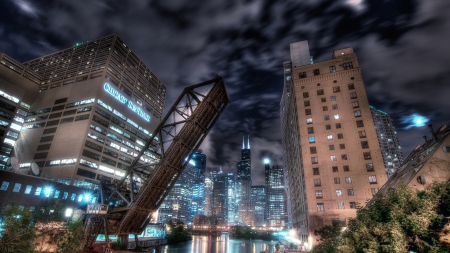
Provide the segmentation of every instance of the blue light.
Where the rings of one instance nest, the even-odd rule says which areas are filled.
[[[426,126],[426,124],[429,120],[429,119],[423,116],[416,114],[412,114],[412,115],[404,117],[402,120],[402,123],[406,124],[405,130],[413,127],[421,127]]]
[[[264,159],[264,164],[269,164],[270,162],[271,161],[267,158]]]
[[[150,120],[150,116],[143,111],[140,107],[135,105],[133,102],[129,101],[126,97],[121,94],[110,85],[107,83],[105,83],[104,86],[104,90],[114,97],[122,103],[127,105],[128,109],[129,108],[141,117],[145,119],[148,123]]]

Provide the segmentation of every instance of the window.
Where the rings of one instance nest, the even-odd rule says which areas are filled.
[[[354,116],[357,117],[361,117],[361,111],[359,110],[355,111],[354,112]]]
[[[327,139],[330,140],[334,139],[333,138],[332,134],[328,134],[330,135],[327,135]]]
[[[315,192],[316,198],[322,198],[323,196],[322,190],[316,190]]]
[[[363,156],[365,160],[370,160],[371,158],[371,153],[369,152],[363,152]]]
[[[359,108],[359,102],[357,101],[353,102],[352,103],[352,107],[355,108]]]
[[[348,83],[348,90],[351,90],[355,89],[354,83],[350,83],[349,85]]]
[[[337,134],[338,139],[343,139],[343,135],[344,134],[341,133]]]
[[[329,145],[329,150],[335,150],[335,149],[334,145]]]
[[[309,143],[315,143],[315,136],[309,136]]]
[[[334,120],[335,118],[336,120],[340,118],[339,114],[335,114],[334,116]]]
[[[338,172],[338,167],[336,166],[332,166],[332,171],[334,172]]]
[[[368,141],[361,141],[361,146],[363,149],[368,148],[369,148],[369,146]]]
[[[307,92],[303,92],[303,98],[308,98],[309,97],[309,93]]]
[[[304,103],[305,108],[306,106],[310,106],[310,101],[309,100],[305,100]]]
[[[344,209],[344,202],[337,202],[338,204],[338,209]]]
[[[88,114],[84,114],[86,115],[80,115],[75,117],[75,121],[78,121],[90,119],[89,118],[90,115]]]
[[[318,75],[320,75],[320,70],[318,69],[314,69],[313,72],[315,76]]]
[[[326,126],[325,124],[326,130],[330,130],[331,129],[331,125],[327,124]]]
[[[31,185],[27,185],[25,189],[24,194],[30,194],[32,190],[32,186]]]
[[[354,190],[352,189],[347,189],[348,196],[354,196]]]
[[[347,160],[348,159],[347,154],[342,154],[341,157],[342,160]]]
[[[301,72],[300,71],[299,76],[300,79],[305,78],[307,77],[306,72]]]
[[[338,177],[336,178],[334,178],[334,183],[336,184],[340,184],[340,178]]]
[[[353,69],[353,65],[352,62],[345,62],[347,63],[343,63],[342,66],[344,69],[344,70]]]
[[[353,99],[357,98],[357,96],[356,92],[352,92],[351,94],[350,92],[350,98]]]
[[[336,97],[334,96],[330,96],[330,100],[332,101],[336,101]]]
[[[376,184],[377,182],[376,176],[374,175],[370,176],[368,176],[368,177],[370,184]]]
[[[311,157],[311,160],[312,164],[317,164],[318,162],[318,157]]]
[[[327,106],[323,106],[323,111],[328,111],[328,107]]]
[[[336,68],[333,64],[333,66],[329,66],[330,73],[332,73],[336,72]]]
[[[352,183],[351,177],[345,177],[345,182],[348,184]]]
[[[341,127],[341,123],[337,123],[335,124],[336,128],[336,129],[340,129]]]
[[[35,213],[36,207],[36,206],[30,206],[29,211],[33,213],[34,211]]]
[[[369,163],[364,166],[366,166],[366,170],[369,171],[367,172],[374,171],[374,168],[373,163]]]
[[[317,152],[316,147],[310,147],[310,153],[312,154],[316,154]]]
[[[70,200],[73,201],[77,200],[76,199],[77,194],[76,193],[72,193],[71,196]]]
[[[60,190],[55,190],[54,198],[57,199],[58,199],[60,194]]]
[[[13,192],[19,192],[21,188],[21,183],[15,183],[13,190]]]
[[[336,191],[335,189],[336,195],[337,196],[342,196],[342,190],[338,189]]]
[[[318,91],[317,89],[317,95],[324,95],[324,90],[323,89],[319,89]]]
[[[320,175],[319,168],[313,168],[313,175]]]
[[[314,132],[314,128],[313,127],[309,127],[307,128],[308,134],[313,134]]]
[[[327,121],[330,119],[329,115],[324,115],[324,120]]]
[[[35,193],[36,196],[40,196],[42,191],[42,187],[37,187]]]
[[[311,109],[305,109],[305,114],[307,115],[311,115]]]
[[[335,93],[340,92],[340,86],[334,86],[333,89],[334,94]]]
[[[337,161],[337,159],[335,155],[331,155],[330,157],[331,161]]]
[[[344,171],[349,171],[349,166],[348,165],[344,165],[343,168]]]
[[[356,209],[356,202],[349,202],[349,205],[351,209]]]
[[[339,144],[340,149],[345,149],[345,144]]]
[[[307,125],[308,124],[312,124],[313,122],[312,118],[306,118]]]
[[[326,98],[324,97],[322,97],[321,100],[322,103],[326,102]]]
[[[0,190],[5,191],[8,189],[9,183],[8,181],[3,181],[1,187],[0,185]]]
[[[379,189],[377,188],[371,188],[371,192],[373,196],[375,196]]]
[[[317,211],[323,212],[324,210],[324,204],[322,203],[317,203]]]
[[[321,186],[321,180],[319,179],[314,179],[314,185],[317,186]]]
[[[358,131],[359,137],[362,138],[366,138],[366,134],[365,130],[361,130],[363,131]]]
[[[40,145],[37,147],[37,151],[43,150],[47,150],[50,149],[51,145],[52,144],[42,144],[44,145]]]
[[[332,106],[332,110],[334,110],[338,109],[338,105],[337,104],[333,104]]]
[[[363,120],[357,120],[356,123],[357,127],[364,127],[364,125]]]
[[[99,161],[100,159],[100,155],[99,155],[95,153],[84,149],[82,153],[82,155],[96,160]]]
[[[62,199],[65,200],[68,198],[68,194],[70,194],[68,192],[64,192],[63,195]]]

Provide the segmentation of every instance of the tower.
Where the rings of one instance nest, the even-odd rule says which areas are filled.
[[[291,62],[283,62],[285,83],[280,108],[280,112],[285,163],[285,167],[288,171],[291,206],[292,224],[302,241],[310,243],[315,231],[325,225],[339,224],[346,226],[349,218],[356,217],[356,204],[364,205],[387,180],[379,144],[357,58],[352,48],[345,48],[333,51],[331,60],[312,64],[305,53],[309,49],[308,42],[291,43]],[[303,55],[298,61],[298,54]]]
[[[253,225],[254,219],[254,203],[251,199],[251,183],[252,185],[251,176],[251,154],[249,136],[247,140],[247,145],[245,145],[245,137],[243,137],[243,141],[241,153],[241,161],[237,165],[236,195],[238,206],[238,220],[245,224],[249,224]]]

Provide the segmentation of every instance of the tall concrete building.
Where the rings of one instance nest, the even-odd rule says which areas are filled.
[[[399,168],[403,162],[403,156],[397,133],[395,129],[394,123],[391,117],[387,113],[376,108],[372,106],[370,106],[371,111],[375,126],[382,154],[386,172],[389,177],[394,174],[397,168]]]
[[[356,217],[356,206],[365,204],[387,180],[379,144],[357,58],[352,48],[345,48],[333,51],[332,59],[314,64],[310,61],[308,42],[291,43],[291,61],[283,63],[284,79],[285,83],[280,108],[285,164],[288,171],[292,218],[292,225],[296,230],[301,240],[312,246],[315,230],[325,225],[340,224],[346,227],[348,219]]]
[[[266,202],[267,200],[266,209],[266,213],[267,225],[270,226],[277,227],[284,226],[286,222],[285,206],[284,185],[284,176],[282,167],[277,165],[270,167],[269,161],[267,158],[264,163],[265,163],[265,179],[267,190],[267,195]]]
[[[117,34],[108,36],[84,43],[78,43],[67,49],[23,63],[18,62],[2,54],[2,75],[0,85],[1,92],[18,100],[11,100],[16,104],[13,115],[18,115],[19,126],[9,125],[15,128],[14,140],[7,143],[15,150],[8,155],[16,156],[21,164],[19,172],[28,173],[31,162],[36,162],[41,170],[40,176],[65,184],[88,188],[93,188],[101,178],[110,180],[121,178],[160,122],[167,88],[161,81]],[[139,163],[152,162],[157,158],[148,151]]]

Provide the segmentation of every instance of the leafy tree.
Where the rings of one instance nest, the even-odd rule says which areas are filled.
[[[167,224],[169,227],[169,233],[165,235],[168,242],[168,244],[172,244],[176,243],[181,242],[192,240],[192,237],[189,229],[185,228],[184,224],[181,220],[175,219],[171,219]]]
[[[33,220],[33,214],[28,210],[22,210],[17,206],[13,206],[11,207],[6,207],[3,211],[3,224],[0,239],[0,252],[6,253],[27,252],[35,252],[34,247],[34,241],[36,237],[36,231],[34,227]]]
[[[327,225],[329,226],[325,226],[320,229],[315,231],[314,234],[321,237],[320,241],[322,242],[311,251],[314,253],[331,253],[340,252],[339,247],[343,244],[343,240],[341,236],[342,227],[338,225],[336,226],[331,226]]]
[[[84,227],[82,221],[79,221],[68,224],[67,229],[57,238],[57,242],[58,250],[55,252],[62,253],[74,253],[79,252],[82,248],[82,242],[84,235]]]

